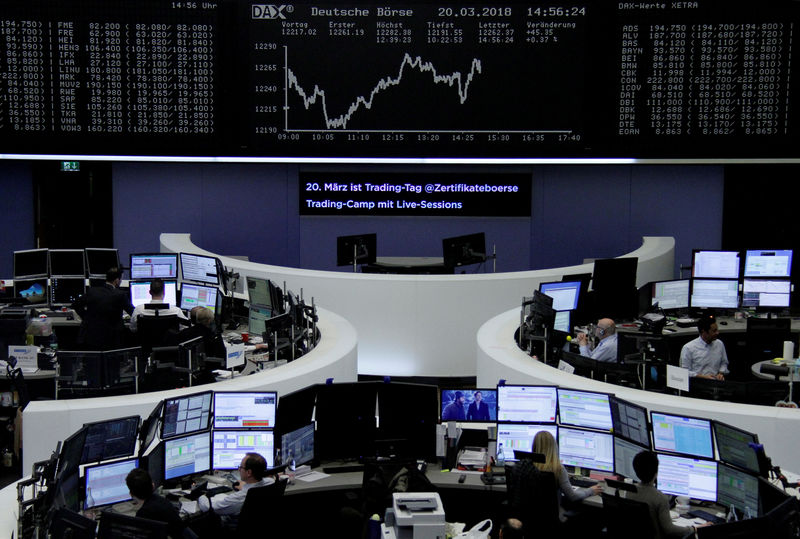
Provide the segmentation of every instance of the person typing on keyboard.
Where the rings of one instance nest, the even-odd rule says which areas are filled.
[[[244,456],[239,467],[240,483],[234,487],[234,491],[224,496],[216,496],[210,499],[205,495],[198,499],[198,511],[205,512],[212,508],[214,512],[223,517],[223,523],[232,524],[242,509],[249,488],[266,486],[273,483],[274,479],[270,477],[265,477],[267,466],[266,461],[262,455],[250,452]]]

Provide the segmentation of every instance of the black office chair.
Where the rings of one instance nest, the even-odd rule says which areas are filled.
[[[561,525],[559,517],[559,500],[554,473],[540,471],[534,465],[533,461],[528,459],[522,459],[514,466],[505,466],[507,491],[508,511],[507,517],[519,519],[527,529],[536,529],[537,536],[544,537],[549,537],[557,533]]]
[[[252,537],[260,537],[266,534],[275,537],[283,537],[282,530],[275,529],[275,526],[279,526],[283,521],[282,499],[288,483],[287,479],[281,479],[270,485],[248,489],[245,500],[238,518],[235,536],[239,538]]]
[[[615,496],[602,492],[603,510],[608,539],[646,539],[655,537],[655,528],[648,505],[643,502],[619,497],[618,492]]]

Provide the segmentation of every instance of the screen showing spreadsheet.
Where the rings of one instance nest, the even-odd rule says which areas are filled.
[[[131,304],[135,307],[146,304],[152,301],[150,293],[150,281],[139,281],[135,282],[131,281],[129,284],[130,290],[130,296]],[[176,281],[164,281],[164,297],[162,302],[173,306],[177,306],[177,285]]]
[[[633,466],[633,458],[640,452],[649,449],[616,436],[614,436],[614,473],[621,475],[627,478],[638,479]]]
[[[608,394],[574,390],[570,389],[558,388],[559,423],[565,425],[592,428],[608,431],[612,431],[612,420]]]
[[[612,396],[610,403],[612,415],[613,431],[616,436],[620,436],[632,442],[634,442],[649,449],[651,446],[649,429],[646,408]]]
[[[165,441],[164,462],[164,479],[167,480],[205,472],[211,470],[211,432],[204,432],[196,434],[172,439]]]
[[[656,282],[652,283],[652,288],[651,305],[658,304],[661,309],[669,310],[685,309],[689,307],[690,279],[684,279],[682,280],[676,280]]]
[[[499,422],[517,422],[554,423],[556,419],[557,395],[555,386],[498,386],[498,414],[497,418]]]
[[[692,289],[690,301],[691,307],[698,308],[707,308],[734,309],[738,307],[738,280],[724,280],[692,279]]]
[[[210,424],[212,397],[212,392],[206,392],[166,400],[164,407],[164,418],[162,426],[162,439],[208,429]]]
[[[735,468],[719,462],[718,466],[717,489],[717,503],[726,507],[732,506],[741,513],[745,513],[748,509],[751,515],[756,516],[760,514],[759,482],[756,475]]]
[[[655,451],[662,451],[707,458],[714,458],[711,424],[711,420],[682,416],[673,415],[652,411],[651,420],[653,432],[653,443]]]
[[[541,425],[533,424],[517,424],[509,423],[507,424],[498,424],[497,433],[497,445],[498,449],[502,444],[506,461],[517,461],[514,457],[514,450],[532,453],[534,437],[541,431],[547,431],[553,436],[554,440],[558,440],[558,426],[550,424]]]
[[[744,277],[791,277],[793,250],[747,250],[745,260]]]
[[[126,484],[125,479],[130,471],[138,467],[139,460],[135,458],[93,466],[87,466],[85,470],[86,494],[85,509],[89,508],[110,505],[132,499],[130,492]]]
[[[210,286],[196,285],[188,283],[182,283],[181,288],[181,297],[180,308],[189,311],[193,308],[199,306],[207,308],[216,313],[220,292],[216,287]]]
[[[757,455],[755,450],[751,445],[759,444],[757,435],[720,422],[713,421],[713,429],[719,455],[719,460],[754,472],[759,472],[759,465]]]
[[[717,501],[717,463],[712,460],[706,460],[662,454],[658,454],[659,465],[657,479],[657,488],[664,493],[679,496],[689,496],[690,498],[707,501]]]
[[[693,258],[692,277],[700,278],[738,279],[740,267],[739,251],[709,251],[698,250],[693,252]]]
[[[575,310],[578,306],[579,296],[581,285],[580,281],[572,282],[559,282],[541,283],[539,291],[553,299],[553,303],[552,308],[557,311]]]
[[[218,269],[216,258],[186,253],[180,253],[180,263],[182,280],[196,281],[214,285],[219,285]]]
[[[273,431],[213,431],[213,470],[231,470],[238,469],[242,460],[246,453],[258,453],[266,459],[268,469],[274,466],[274,436]]]
[[[130,278],[133,280],[147,280],[156,278],[167,279],[177,279],[178,275],[178,258],[177,254],[158,253],[154,254],[132,254],[130,257]]]
[[[562,464],[566,465],[603,471],[613,472],[614,466],[614,449],[613,436],[607,433],[560,427],[558,433],[559,456]]]
[[[214,392],[214,429],[274,428],[276,419],[277,392]]]
[[[791,294],[791,282],[787,280],[763,279],[746,279],[743,280],[742,295],[742,307],[789,307]]]

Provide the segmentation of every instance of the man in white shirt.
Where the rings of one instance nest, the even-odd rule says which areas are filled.
[[[719,330],[714,317],[709,316],[701,318],[698,322],[699,336],[682,347],[680,358],[680,366],[689,370],[689,376],[696,377],[723,380],[728,372],[728,360],[724,344],[718,340]]]
[[[244,456],[239,467],[240,483],[234,487],[234,491],[226,495],[218,495],[209,500],[205,495],[198,499],[198,511],[204,512],[208,511],[210,506],[213,507],[214,512],[222,516],[238,517],[244,503],[247,493],[250,488],[267,486],[275,482],[272,477],[265,477],[267,466],[265,458],[261,454],[251,452]]]
[[[608,362],[617,362],[617,339],[615,322],[611,318],[599,319],[593,333],[599,340],[593,350],[590,350],[588,344],[588,336],[584,333],[578,333],[577,338],[581,355],[588,357],[597,361]]]
[[[149,292],[151,296],[151,301],[147,304],[155,304],[164,303],[165,287],[164,281],[160,278],[156,278],[151,281]],[[137,332],[137,321],[140,316],[153,316],[155,312],[151,309],[145,309],[145,303],[136,307],[131,314],[130,325],[131,332]],[[159,316],[167,316],[176,315],[183,320],[188,320],[180,308],[176,306],[171,305],[166,309],[158,309]]]

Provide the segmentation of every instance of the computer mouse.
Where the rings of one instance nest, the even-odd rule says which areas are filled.
[[[719,324],[722,325],[728,325],[728,322],[726,321],[720,321]]]

